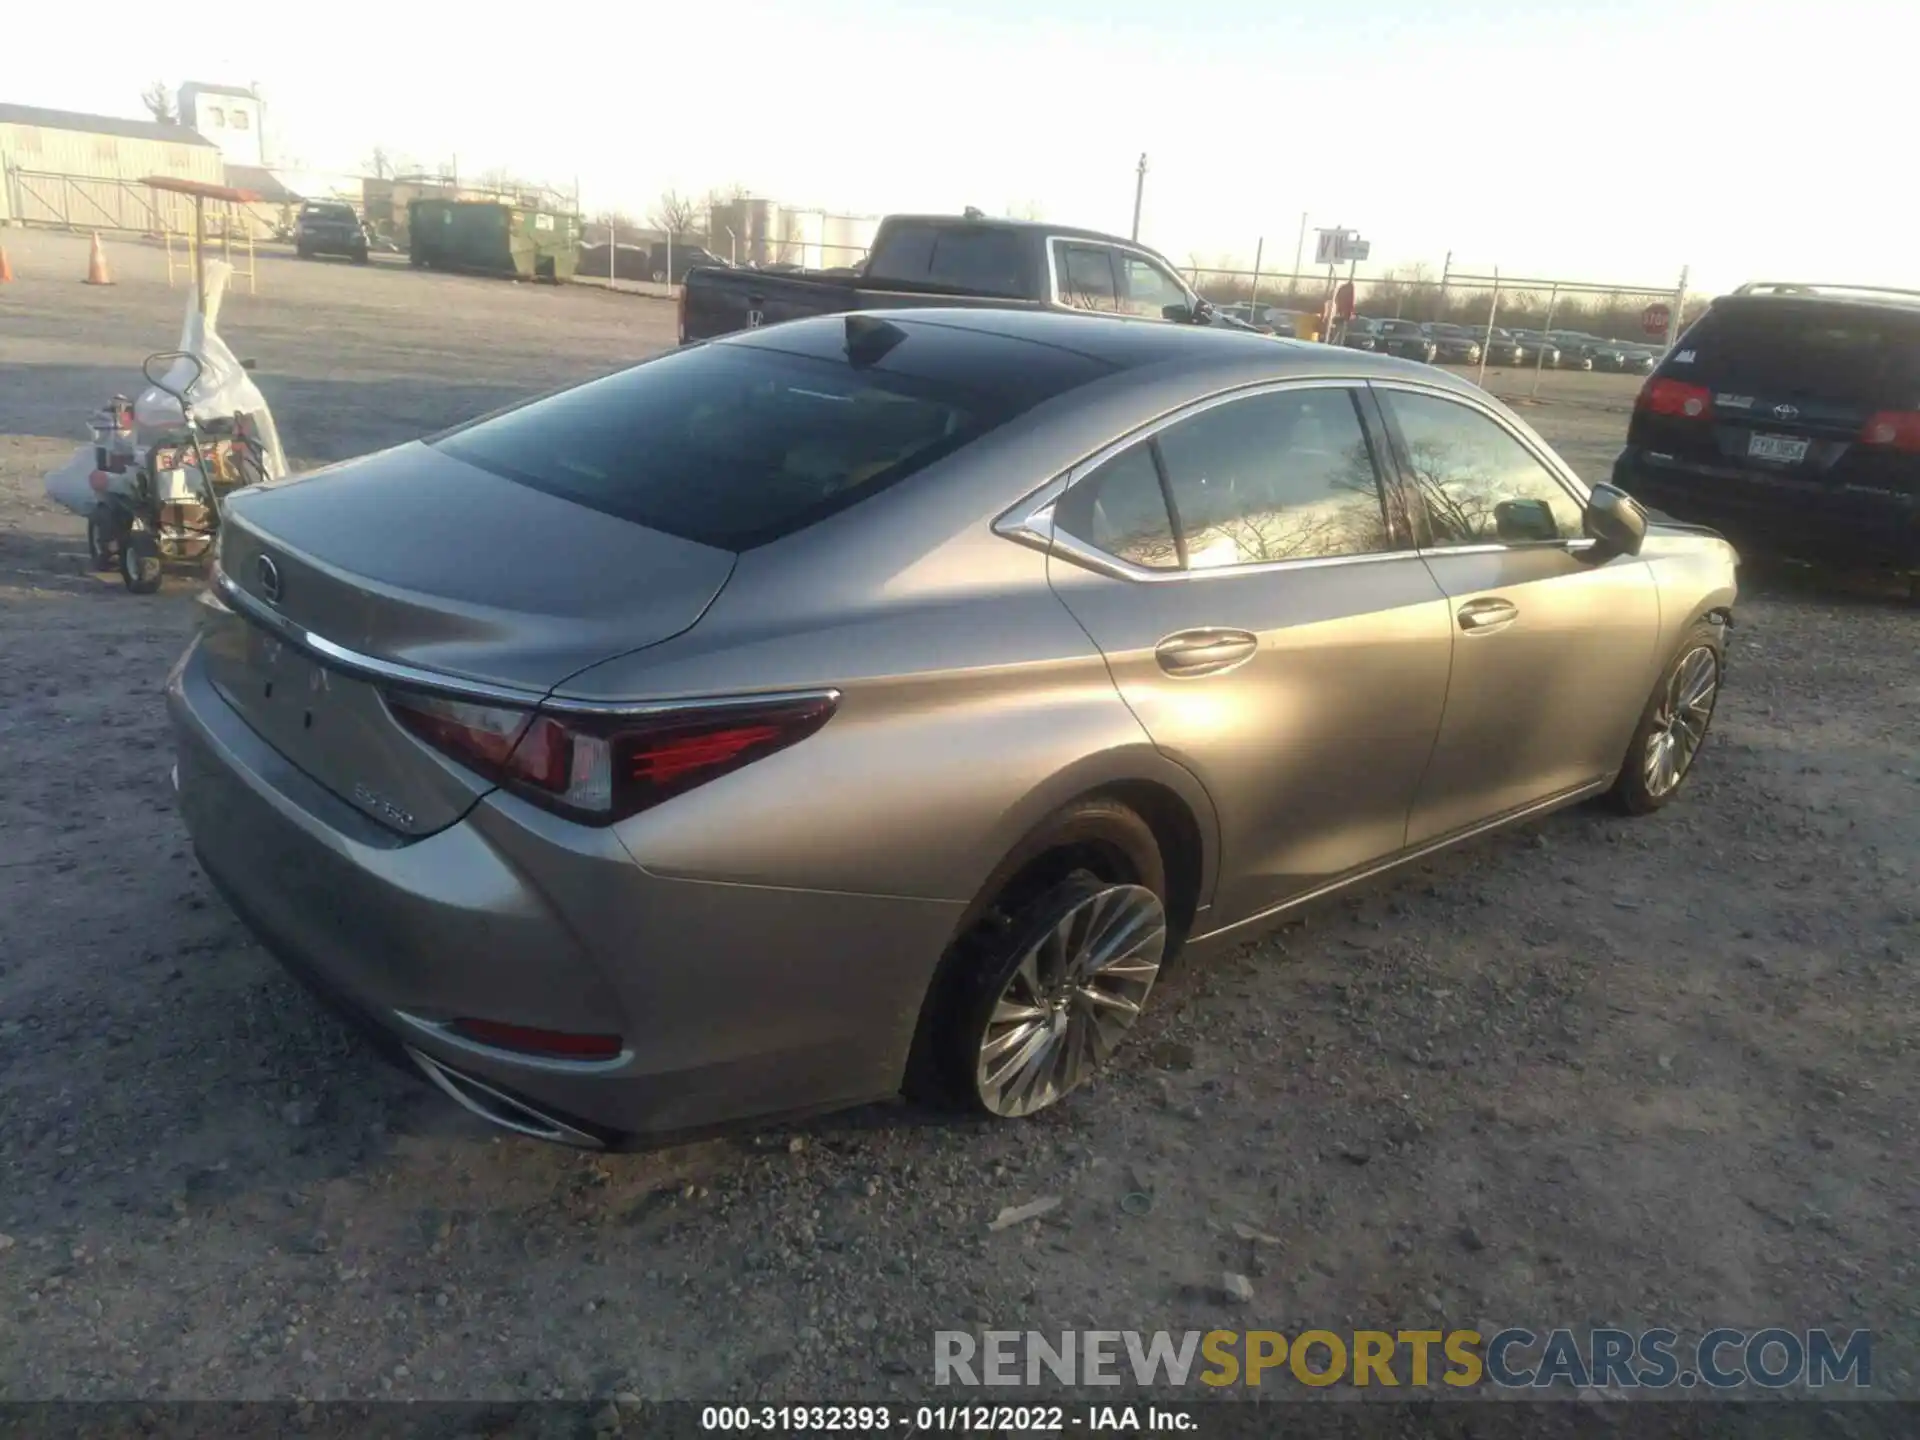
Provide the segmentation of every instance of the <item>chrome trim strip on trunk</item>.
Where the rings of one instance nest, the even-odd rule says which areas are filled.
[[[368,655],[337,644],[297,624],[242,589],[224,570],[216,568],[206,604],[230,610],[326,667],[362,680],[456,698],[585,717],[630,718],[727,707],[747,708],[798,701],[821,700],[838,704],[843,692],[833,687],[721,696],[650,700],[594,700],[465,679]]]
[[[246,592],[222,569],[215,569],[214,579],[219,598],[244,618],[330,668],[359,678],[461,698],[485,700],[530,708],[539,704],[545,692],[471,681],[366,655],[339,645],[303,627]]]

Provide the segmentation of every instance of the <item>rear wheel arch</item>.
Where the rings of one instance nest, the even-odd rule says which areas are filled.
[[[1198,911],[1209,904],[1216,880],[1219,849],[1218,819],[1210,795],[1191,772],[1145,745],[1105,753],[1068,768],[1008,807],[1002,823],[982,846],[983,863],[957,936],[1034,854],[1036,845],[1074,806],[1104,798],[1133,811],[1147,825],[1160,851],[1170,892],[1165,896],[1176,935],[1184,936]]]

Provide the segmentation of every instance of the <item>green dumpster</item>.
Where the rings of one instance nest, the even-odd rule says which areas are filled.
[[[572,279],[578,262],[580,230],[577,216],[498,202],[421,198],[408,204],[410,259],[415,266],[531,280],[559,282]]]

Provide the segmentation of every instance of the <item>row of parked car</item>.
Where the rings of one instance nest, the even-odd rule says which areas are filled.
[[[1479,364],[1485,349],[1488,365],[1532,366],[1538,363],[1551,368],[1650,375],[1664,351],[1660,346],[1608,338],[1572,330],[1545,331],[1476,326],[1375,317],[1355,317],[1335,336],[1338,342],[1352,348],[1422,361],[1431,364]],[[1309,312],[1237,302],[1216,307],[1219,312],[1266,333],[1318,339],[1320,317]]]
[[[1481,327],[1358,316],[1347,323],[1341,342],[1349,347],[1435,363],[1479,364],[1484,350],[1488,365],[1533,366],[1588,371],[1651,374],[1664,348],[1640,342],[1617,340],[1570,330],[1546,331]]]

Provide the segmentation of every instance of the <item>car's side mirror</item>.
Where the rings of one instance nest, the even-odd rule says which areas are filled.
[[[1549,505],[1544,501],[1536,499],[1518,499],[1499,502],[1495,507],[1494,514],[1497,537],[1503,542],[1516,543],[1551,541],[1559,538],[1558,524]]]
[[[1583,515],[1583,532],[1609,554],[1635,556],[1640,553],[1647,531],[1648,521],[1645,509],[1626,492],[1610,484],[1602,483],[1592,487]]]

